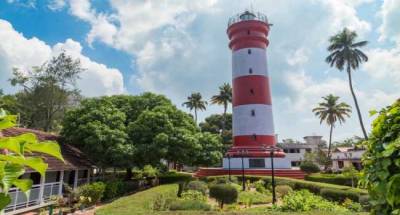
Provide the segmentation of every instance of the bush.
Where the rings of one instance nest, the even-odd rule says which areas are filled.
[[[360,203],[356,202],[354,202],[350,199],[346,198],[342,204],[342,206],[350,210],[351,211],[356,212],[360,212],[362,211],[362,207]]]
[[[206,201],[207,198],[206,197],[204,194],[198,191],[194,190],[189,190],[182,193],[182,199],[187,200]]]
[[[210,187],[210,197],[214,198],[219,202],[220,206],[222,209],[224,204],[228,204],[235,203],[237,199],[238,196],[238,192],[235,187],[232,186],[228,184],[217,184]]]
[[[261,180],[259,180],[255,182],[254,183],[253,185],[257,192],[265,194],[269,194],[270,192],[266,189],[265,185],[265,181]]]
[[[340,190],[328,188],[324,188],[320,191],[320,195],[325,198],[329,200],[340,202],[343,202],[346,198],[358,202],[359,200],[359,193],[351,191],[352,190]]]
[[[300,169],[306,173],[308,174],[313,173],[320,172],[320,170],[319,166],[312,162],[302,162],[300,165]]]
[[[206,183],[202,181],[192,181],[190,182],[186,185],[185,190],[192,190],[201,192],[204,195],[206,195],[208,190],[208,187]]]
[[[326,211],[345,212],[349,211],[347,209],[336,204],[332,202],[326,200],[319,196],[317,196],[306,190],[292,192],[285,196],[282,200],[282,205],[278,208],[282,211],[304,212],[316,210],[321,211]]]
[[[169,172],[162,174],[158,177],[159,179],[159,183],[162,184],[167,184],[180,182],[184,182],[189,181],[193,179],[191,174],[187,173],[183,173],[171,171],[172,172]]]
[[[238,177],[234,176],[231,176],[231,181],[229,180],[229,176],[211,176],[203,179],[204,180],[210,185],[218,184],[222,184],[233,183],[238,183]]]
[[[143,177],[148,178],[155,178],[157,177],[159,173],[158,169],[153,167],[150,165],[145,165],[142,171]]]
[[[91,203],[90,205],[98,203],[103,196],[105,189],[106,185],[102,182],[93,182],[95,183],[87,184],[83,185],[78,188],[78,193],[80,197],[83,197],[90,198],[89,202]]]
[[[134,168],[132,171],[132,179],[139,180],[143,179],[143,174],[142,170],[138,169],[139,168]]]
[[[125,185],[123,181],[119,180],[114,180],[116,181],[109,181],[105,183],[105,190],[104,194],[103,199],[111,199],[115,198],[124,194],[125,190]]]
[[[277,185],[275,189],[279,196],[282,197],[286,196],[289,193],[293,191],[293,190],[290,186],[286,185]]]
[[[189,200],[176,200],[170,203],[169,210],[173,211],[182,210],[188,210],[207,211],[211,210],[211,206],[204,202],[205,201]]]
[[[240,192],[238,198],[238,203],[246,205],[247,207],[251,207],[252,204],[264,204],[271,203],[272,201],[272,197],[268,195],[263,194],[258,192],[252,191],[242,191],[244,192]]]
[[[313,174],[305,176],[305,180],[310,181],[327,183],[341,185],[347,186],[351,186],[352,184],[352,178],[348,176],[344,176],[343,174]],[[354,184],[357,184],[358,182],[358,176],[354,177]]]

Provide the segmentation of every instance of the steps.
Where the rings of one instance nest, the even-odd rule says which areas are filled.
[[[275,169],[274,172],[276,177],[284,177],[298,179],[304,179],[305,175],[306,175],[303,171],[295,169]],[[222,175],[226,175],[230,174],[228,169],[216,168],[198,168],[200,169],[196,172],[194,176],[197,177],[217,176]],[[270,176],[273,172],[269,169],[245,169],[245,175],[253,175],[266,176]],[[242,170],[240,169],[230,169],[231,175],[242,175]]]

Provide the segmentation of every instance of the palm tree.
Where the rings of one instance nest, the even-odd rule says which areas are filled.
[[[318,106],[311,111],[314,112],[316,116],[320,118],[320,123],[321,123],[325,120],[329,127],[330,125],[330,132],[328,150],[328,154],[327,156],[330,161],[331,153],[331,148],[333,128],[334,128],[337,121],[341,124],[345,122],[345,117],[350,117],[351,110],[351,106],[343,102],[339,103],[338,104],[339,97],[331,94],[327,95],[329,96],[322,97],[324,101],[318,104]],[[325,168],[326,170],[326,165]]]
[[[352,71],[357,69],[361,63],[368,61],[368,57],[359,49],[364,46],[369,42],[363,41],[356,42],[357,33],[344,28],[343,31],[333,36],[329,39],[330,45],[328,46],[328,50],[330,53],[328,57],[326,57],[326,62],[330,64],[331,67],[335,67],[341,71],[345,68],[348,76],[350,90],[354,101],[358,116],[359,120],[365,140],[369,139],[368,138],[363,122],[361,113],[355,93],[353,89],[352,80]]]
[[[202,98],[201,94],[198,92],[194,93],[192,93],[188,98],[187,96],[187,101],[182,104],[184,106],[185,106],[190,109],[191,112],[194,108],[195,116],[195,121],[197,125],[197,110],[206,110],[207,101],[203,101]]]
[[[224,83],[223,85],[219,87],[219,94],[217,95],[212,96],[211,101],[212,104],[223,105],[224,109],[223,115],[222,132],[225,130],[226,118],[226,114],[229,103],[233,102],[232,101],[232,89],[229,83]]]

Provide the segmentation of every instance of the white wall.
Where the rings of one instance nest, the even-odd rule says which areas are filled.
[[[289,169],[291,168],[291,164],[289,160],[284,158],[274,158],[274,168],[281,169]],[[233,169],[242,169],[242,161],[240,157],[238,158],[230,158],[230,168]],[[245,169],[249,169],[249,158],[243,158],[244,167]],[[264,158],[265,160],[266,168],[264,169],[271,169],[271,167],[270,158]],[[224,158],[223,161],[223,167],[224,169],[228,169],[229,167],[228,158]]]

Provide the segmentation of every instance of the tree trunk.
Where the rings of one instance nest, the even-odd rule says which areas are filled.
[[[222,126],[222,130],[221,135],[222,137],[225,130],[226,124],[226,116],[227,106],[225,103],[224,105],[223,119]]]
[[[355,93],[353,89],[351,73],[351,70],[350,65],[347,65],[347,71],[348,75],[349,83],[350,90],[355,104],[359,120],[359,121],[364,137],[365,140],[368,140],[367,132],[366,131],[363,122],[362,117],[358,103]]]
[[[194,109],[195,113],[195,122],[197,126],[197,109],[196,108]]]
[[[129,180],[133,177],[132,168],[128,167],[130,168],[126,168],[126,171],[125,180]]]
[[[329,142],[328,147],[328,151],[327,158],[328,156],[328,160],[329,161],[325,164],[324,170],[327,170],[328,166],[328,162],[331,163],[330,162],[331,158],[331,153],[332,137],[333,129],[334,125],[332,124],[331,123],[330,131]]]

